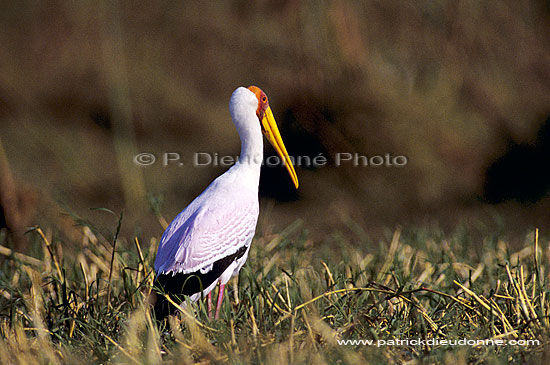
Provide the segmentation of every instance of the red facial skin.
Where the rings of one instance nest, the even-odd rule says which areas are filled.
[[[263,120],[264,115],[265,111],[269,106],[268,98],[267,97],[265,93],[259,88],[255,86],[250,86],[248,89],[253,92],[256,96],[258,100],[258,107],[256,113],[257,116],[260,122]]]

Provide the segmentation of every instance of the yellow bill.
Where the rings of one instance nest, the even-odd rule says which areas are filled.
[[[279,155],[283,160],[286,168],[297,190],[299,186],[298,178],[290,158],[284,144],[270,107],[267,107],[264,113],[264,116],[262,120],[263,131],[265,136],[273,146]]]

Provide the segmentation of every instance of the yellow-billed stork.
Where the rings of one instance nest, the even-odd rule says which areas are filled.
[[[281,137],[266,95],[262,90],[254,86],[247,88],[239,87],[232,94],[229,105],[230,114],[241,140],[241,151],[238,161],[226,172],[217,178],[174,219],[162,235],[155,262],[156,279],[155,284],[159,291],[180,297],[186,296],[195,301],[204,296],[208,296],[208,310],[211,317],[211,291],[220,283],[215,318],[219,318],[219,312],[223,299],[225,285],[231,277],[237,274],[246,261],[255,231],[259,213],[258,191],[261,165],[263,158],[263,146],[262,131],[281,158],[296,188],[299,186],[297,176]],[[178,310],[167,302],[164,296],[158,294],[155,311],[158,320]]]

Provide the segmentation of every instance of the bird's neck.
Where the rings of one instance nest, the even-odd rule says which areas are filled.
[[[259,127],[258,130],[250,129],[243,131],[239,133],[241,141],[241,151],[237,165],[239,165],[241,169],[246,170],[247,174],[252,175],[250,181],[253,181],[256,187],[259,182],[260,171],[263,158],[263,136]]]
[[[255,131],[249,130],[241,136],[241,151],[239,159],[239,163],[244,164],[249,164],[253,167],[260,168],[263,158],[263,138],[260,131]]]

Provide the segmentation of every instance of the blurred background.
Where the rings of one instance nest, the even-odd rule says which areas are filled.
[[[24,229],[36,224],[58,227],[61,235],[69,237],[74,223],[64,212],[112,225],[112,218],[89,208],[104,207],[125,214],[123,230],[160,238],[159,213],[169,221],[226,168],[212,166],[196,168],[190,163],[195,152],[235,155],[240,151],[239,139],[228,112],[229,97],[237,86],[257,85],[266,92],[290,155],[328,157],[329,163],[322,168],[297,168],[301,186],[296,193],[283,167],[262,169],[260,229],[278,231],[299,219],[314,239],[324,239],[333,232],[374,237],[385,229],[399,226],[431,224],[452,228],[458,225],[501,227],[511,231],[548,226],[550,209],[550,2],[541,0],[491,1],[321,1],[287,0],[195,2],[187,1],[24,1],[0,1],[0,223],[18,249],[24,250]],[[390,154],[407,156],[408,164],[402,167],[373,167],[335,166],[334,157],[339,151],[369,156]],[[139,167],[133,157],[144,151],[160,157],[167,152],[179,153],[185,165]],[[269,145],[266,154],[275,154]]]

